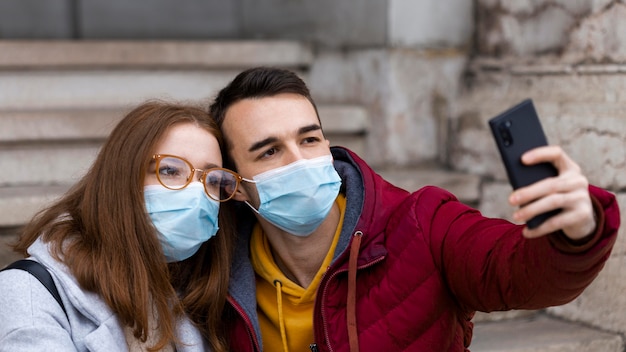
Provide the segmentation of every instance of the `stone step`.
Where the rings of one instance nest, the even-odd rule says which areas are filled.
[[[0,41],[0,110],[15,110],[85,108],[126,108],[147,99],[161,98],[188,101],[204,101],[209,99],[241,70],[253,66],[278,66],[292,68],[306,77],[306,68],[311,65],[313,58],[312,50],[308,45],[293,41],[93,41]]]
[[[63,143],[51,143],[37,142],[24,145],[17,144],[9,145],[0,145],[0,152],[2,156],[2,169],[12,171],[0,173],[0,187],[27,185],[67,184],[76,182],[87,170],[96,156],[102,143],[98,140],[94,141]]]
[[[60,71],[0,71],[0,110],[10,111],[85,108],[126,108],[148,99],[162,99],[200,102],[210,99],[216,92],[230,81],[241,70],[206,70],[200,69],[178,70],[174,69],[160,70],[141,69],[123,70],[109,70],[98,68],[99,69]]]
[[[81,108],[45,110],[41,109],[21,110],[0,110],[0,144],[5,143],[15,144],[25,142],[64,141],[97,140],[104,140],[126,112],[130,110],[130,106],[126,108]],[[362,107],[354,105],[337,105],[320,105],[318,109],[324,130],[327,134],[336,135],[352,135],[361,136],[367,134],[369,127],[369,120],[366,110]],[[202,106],[198,101],[199,107],[208,107],[207,103]]]
[[[313,59],[313,51],[309,45],[295,41],[268,40],[204,41],[166,41],[116,40],[46,41],[32,40],[24,41],[13,40],[9,41],[0,41],[0,70],[47,69],[73,70],[103,67],[110,69],[148,68],[157,69],[167,68],[176,70],[195,68],[229,69],[261,65],[289,67],[298,67],[309,66]]]
[[[0,148],[3,160],[3,169],[15,172],[0,174],[0,187],[19,185],[71,184],[81,177],[93,161],[103,141],[123,115],[124,109],[70,109],[63,110],[0,111],[0,123],[3,127],[0,131]],[[347,105],[321,105],[319,111],[327,136],[334,145],[343,145],[362,155],[365,149],[364,137],[368,128],[368,115],[362,107]]]
[[[474,206],[479,200],[480,194],[481,180],[480,176],[470,174],[454,172],[442,169],[436,165],[424,165],[419,167],[390,169],[388,168],[376,170],[381,176],[391,183],[410,192],[415,191],[422,187],[429,185],[437,186],[446,189],[455,195],[460,201]]]
[[[620,335],[605,332],[573,323],[560,320],[544,315],[540,315],[531,319],[517,319],[493,322],[477,323],[474,328],[474,336],[469,349],[474,352],[604,352],[623,352],[625,347],[624,342]]]
[[[62,185],[40,186],[26,186],[0,187],[0,228],[9,228],[21,226],[30,220],[35,213],[62,195],[69,189],[69,185]]]
[[[23,225],[40,208],[60,195],[84,174],[95,158],[103,141],[123,115],[125,109],[87,109],[0,111],[0,123],[3,127],[0,131],[0,147],[3,169],[14,171],[0,174],[0,227]],[[365,149],[364,135],[368,132],[369,125],[367,113],[362,107],[349,105],[320,105],[319,111],[326,134],[332,145],[343,145],[362,155]]]
[[[3,127],[0,131],[0,144],[12,144],[37,142],[41,143],[53,141],[101,140],[106,137],[128,109],[114,108],[101,109],[97,108],[76,108],[72,109],[58,109],[20,110],[0,111],[0,123]]]

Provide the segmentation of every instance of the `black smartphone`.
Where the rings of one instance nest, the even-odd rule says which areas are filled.
[[[534,148],[547,145],[548,143],[538,116],[531,99],[527,99],[489,120],[489,125],[504,164],[510,184],[515,189],[532,184],[545,178],[557,176],[559,171],[550,163],[544,163],[533,165],[524,165],[521,160],[521,156],[527,151]],[[557,214],[561,209],[557,209],[537,216],[531,219],[526,223],[529,228],[535,228],[551,216]]]

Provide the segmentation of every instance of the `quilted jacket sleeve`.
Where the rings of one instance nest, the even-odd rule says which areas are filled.
[[[591,185],[590,189],[598,221],[596,232],[590,242],[581,247],[572,246],[558,234],[553,234],[537,239],[525,239],[521,233],[523,226],[513,224],[505,220],[485,218],[477,211],[462,204],[446,191],[433,187],[426,190],[416,215],[430,245],[433,256],[449,288],[461,307],[469,310],[490,311],[516,309],[535,309],[567,303],[580,295],[599,273],[609,256],[616,238],[619,225],[619,211],[615,196]]]

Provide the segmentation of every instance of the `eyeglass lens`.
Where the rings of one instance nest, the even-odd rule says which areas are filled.
[[[220,200],[224,200],[228,199],[232,196],[236,189],[237,185],[237,180],[235,176],[231,173],[225,170],[215,169],[209,171],[206,175],[204,182],[205,187],[210,197],[216,199]]]
[[[194,173],[192,166],[182,159],[168,156],[160,159],[157,165],[158,169],[157,171],[159,181],[165,186],[172,189],[181,189],[187,186]],[[218,169],[209,169],[203,181],[206,192],[212,198],[216,200],[225,200],[231,197],[235,191],[237,186],[237,179],[235,175],[226,170]]]
[[[186,186],[191,176],[192,171],[191,166],[181,159],[172,157],[163,157],[157,164],[157,174],[160,182],[165,186],[172,189],[181,189]]]

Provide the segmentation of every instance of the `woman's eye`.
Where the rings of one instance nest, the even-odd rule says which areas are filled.
[[[172,177],[180,175],[180,171],[178,168],[166,165],[167,166],[161,166],[159,169],[159,175],[163,176]]]

